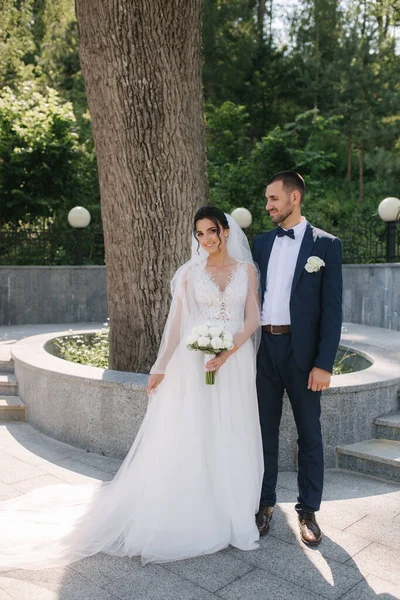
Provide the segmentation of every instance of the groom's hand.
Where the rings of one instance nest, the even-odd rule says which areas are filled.
[[[314,392],[327,390],[330,386],[331,377],[331,373],[320,368],[314,367],[309,375],[308,384],[308,389],[310,389]]]

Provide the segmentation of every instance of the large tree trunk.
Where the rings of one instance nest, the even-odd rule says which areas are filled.
[[[201,73],[201,20],[202,0],[176,0],[170,3],[163,0],[75,0],[80,39],[80,58],[91,117],[98,164],[104,234],[110,325],[110,368],[147,373],[154,360],[169,306],[169,282],[174,270],[189,257],[191,224],[196,209],[207,201],[207,187]]]
[[[347,181],[351,182],[352,170],[352,154],[353,148],[352,137],[352,133],[350,130],[348,133],[348,138],[347,159]]]
[[[360,142],[359,157],[359,203],[362,205],[364,202],[364,142],[362,138]]]

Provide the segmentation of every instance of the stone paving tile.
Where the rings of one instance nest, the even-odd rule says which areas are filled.
[[[368,575],[372,574],[400,586],[400,553],[397,549],[393,549],[378,543],[374,542],[354,556],[352,560],[361,573]]]
[[[0,573],[0,588],[4,590],[15,600],[116,600],[113,596],[105,590],[101,588],[67,567],[67,568],[50,569],[39,571],[29,571],[25,570],[9,571],[4,573]]]
[[[96,583],[102,587],[115,580],[131,574],[135,564],[140,559],[132,558],[116,557],[100,553],[81,560],[72,564],[70,568],[79,573],[87,579]]]
[[[321,600],[323,597],[286,581],[260,569],[254,569],[252,572],[238,579],[229,585],[217,592],[217,596],[226,600],[317,600]]]
[[[400,600],[400,585],[396,585],[380,578],[371,575],[357,585],[343,596],[340,600],[374,600],[379,596],[380,600]]]
[[[321,509],[317,514],[317,519],[321,527],[330,526],[343,530],[364,517],[369,513],[365,506],[361,505],[355,500],[344,500],[342,501],[326,501],[322,502]],[[292,491],[281,487],[278,491],[278,508],[284,512],[291,527],[297,533],[298,526],[297,523],[297,514],[294,508],[296,499],[293,500],[293,495]],[[378,512],[377,499],[374,495],[374,502],[371,503],[374,510]],[[288,539],[293,539],[293,535],[287,530]],[[274,514],[273,520],[278,516]],[[270,532],[274,531],[273,525]],[[392,498],[389,502],[393,502]]]
[[[346,531],[342,531],[329,526],[325,525],[323,532],[323,538],[317,550],[322,556],[333,559],[341,563],[346,563],[350,566],[353,566],[349,560],[350,559],[363,549],[370,545],[370,541]]]
[[[42,468],[28,464],[9,455],[3,453],[0,457],[0,481],[6,484],[12,484],[17,482],[44,474],[44,472]]]
[[[281,487],[289,489],[295,491],[296,493],[293,498],[296,503],[296,497],[298,492],[297,477],[297,472],[279,472],[278,475],[277,488]]]
[[[389,514],[389,520],[386,515],[384,517],[384,510],[380,517],[373,515],[369,515],[346,529],[346,531],[371,541],[377,542],[392,548],[397,548],[400,552],[400,523],[397,523],[391,519]]]
[[[324,523],[323,532],[323,539],[317,550],[323,556],[331,558],[342,563],[346,563],[349,559],[372,542],[360,536],[335,528],[328,524]],[[290,505],[285,504],[276,506],[271,523],[270,533],[259,540],[262,547],[266,542],[267,538],[272,537],[302,547],[302,543],[300,537],[297,514]]]
[[[214,554],[177,562],[165,564],[164,568],[206,589],[211,592],[215,592],[219,589],[229,584],[239,577],[244,575],[253,569],[251,565],[234,556],[228,552],[221,551]]]
[[[15,483],[13,487],[19,491],[24,494],[28,493],[35,489],[52,485],[64,484],[64,486],[66,482],[52,475],[48,474],[43,475]]]
[[[321,506],[321,510],[318,512],[317,517],[318,522],[322,530],[328,526],[333,526],[337,529],[344,530],[361,519],[367,516],[368,512],[364,509],[351,502],[330,501],[332,502],[324,502]]]
[[[350,589],[363,578],[358,570],[329,558],[323,557],[320,552],[303,547],[298,547],[281,541],[270,536],[263,544],[259,550],[247,552],[243,559],[273,575],[281,573],[283,578],[295,585],[327,598],[337,599]],[[238,557],[235,549],[231,551]]]
[[[123,461],[119,459],[112,458],[99,455],[89,452],[85,452],[75,456],[76,459],[84,463],[95,467],[110,474],[115,475],[119,469]]]
[[[326,469],[324,479],[324,500],[347,499],[357,499],[370,496],[398,493],[400,488],[398,484],[373,477],[353,472],[346,471],[341,469]]]
[[[82,449],[76,448],[53,438],[49,437],[30,426],[29,424],[20,422],[8,422],[0,425],[0,448],[9,445],[13,446],[18,444],[27,449],[34,445],[40,448],[51,450],[67,456],[73,456],[76,452],[83,453]]]
[[[14,440],[14,442],[7,445],[8,446],[3,445],[3,453],[18,459],[28,464],[36,466],[40,466],[47,463],[48,461],[53,462],[58,461],[70,455],[44,446],[39,444],[30,443],[28,448],[21,445],[22,444]]]
[[[131,575],[119,579],[106,585],[103,589],[108,591],[120,600],[215,600],[216,596],[186,580],[182,579],[174,573],[158,565],[149,565],[143,566],[137,561],[133,566]]]
[[[73,458],[66,458],[54,463],[48,463],[44,468],[46,472],[58,477],[64,481],[72,484],[79,483],[85,483],[91,480],[96,479],[94,480],[108,481],[112,479],[112,475],[94,467]]]
[[[293,509],[293,504],[280,503],[275,507],[270,527],[270,531],[267,536],[261,537],[260,542],[261,546],[270,535],[284,541],[296,544],[300,543],[299,531],[297,514]]]
[[[21,492],[14,486],[5,484],[1,482],[0,483],[0,501],[4,501],[13,498],[17,497],[21,495]]]

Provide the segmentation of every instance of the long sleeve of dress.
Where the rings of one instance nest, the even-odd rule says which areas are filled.
[[[244,316],[243,331],[236,333],[234,337],[234,342],[236,346],[240,347],[251,337],[256,333],[258,333],[260,326],[260,310],[259,287],[259,277],[256,267],[252,264],[248,263],[247,267],[248,275],[248,289],[244,312]],[[258,338],[258,335],[254,337]]]

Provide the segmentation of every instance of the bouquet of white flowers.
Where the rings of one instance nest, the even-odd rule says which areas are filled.
[[[224,350],[231,350],[234,346],[232,334],[222,328],[224,327],[204,325],[199,325],[194,328],[186,340],[186,345],[188,349],[202,351],[205,355],[205,363],[213,357],[217,355]],[[205,371],[205,383],[212,386],[215,382],[215,371]]]

